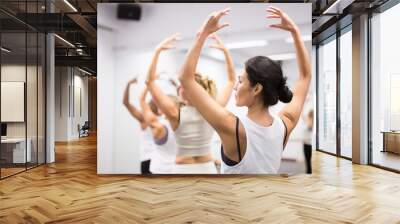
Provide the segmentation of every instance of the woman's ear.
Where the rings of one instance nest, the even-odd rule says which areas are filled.
[[[257,83],[253,89],[255,95],[261,94],[263,87],[260,83]]]

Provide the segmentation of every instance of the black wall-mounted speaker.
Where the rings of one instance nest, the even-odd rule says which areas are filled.
[[[118,7],[117,14],[119,19],[136,20],[140,20],[141,16],[141,6],[137,4],[119,4]]]

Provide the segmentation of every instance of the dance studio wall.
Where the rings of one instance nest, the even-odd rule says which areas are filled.
[[[97,61],[98,72],[97,83],[97,97],[98,95],[97,112],[98,125],[97,140],[98,149],[97,158],[97,173],[104,174],[114,173],[113,153],[114,145],[114,111],[112,107],[112,103],[114,99],[114,77],[115,73],[114,68],[114,55],[113,46],[114,38],[112,29],[107,27],[98,26],[98,31],[97,44],[98,48]]]

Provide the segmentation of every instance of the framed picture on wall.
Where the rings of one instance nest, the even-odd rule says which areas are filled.
[[[25,98],[25,82],[8,82],[2,81],[1,84],[1,122],[24,122],[24,114],[25,110],[24,106]]]

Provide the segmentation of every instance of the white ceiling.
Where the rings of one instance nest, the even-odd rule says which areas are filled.
[[[177,45],[178,50],[186,50],[190,45],[196,32],[210,13],[216,10],[222,9],[226,7],[231,7],[231,11],[229,15],[223,18],[221,22],[227,22],[231,25],[218,32],[224,42],[229,43],[241,41],[264,40],[268,41],[268,46],[236,49],[230,51],[236,63],[243,63],[245,59],[257,55],[271,55],[287,53],[294,53],[294,48],[292,43],[288,43],[284,40],[291,35],[287,32],[266,27],[270,24],[279,22],[275,19],[269,21],[265,18],[267,14],[265,10],[272,5],[280,8],[287,13],[300,28],[303,35],[311,35],[311,3],[288,3],[284,4],[252,3],[166,3],[159,4],[153,3],[148,3],[142,4],[142,15],[140,21],[130,21],[117,19],[117,4],[109,3],[98,4],[98,28],[103,29],[112,30],[114,37],[113,47],[117,50],[126,50],[145,51],[152,50],[161,41],[165,38],[177,32],[181,33],[182,39]],[[215,50],[204,50],[202,53],[211,57],[215,57]],[[307,46],[311,51],[311,41],[307,41]]]

